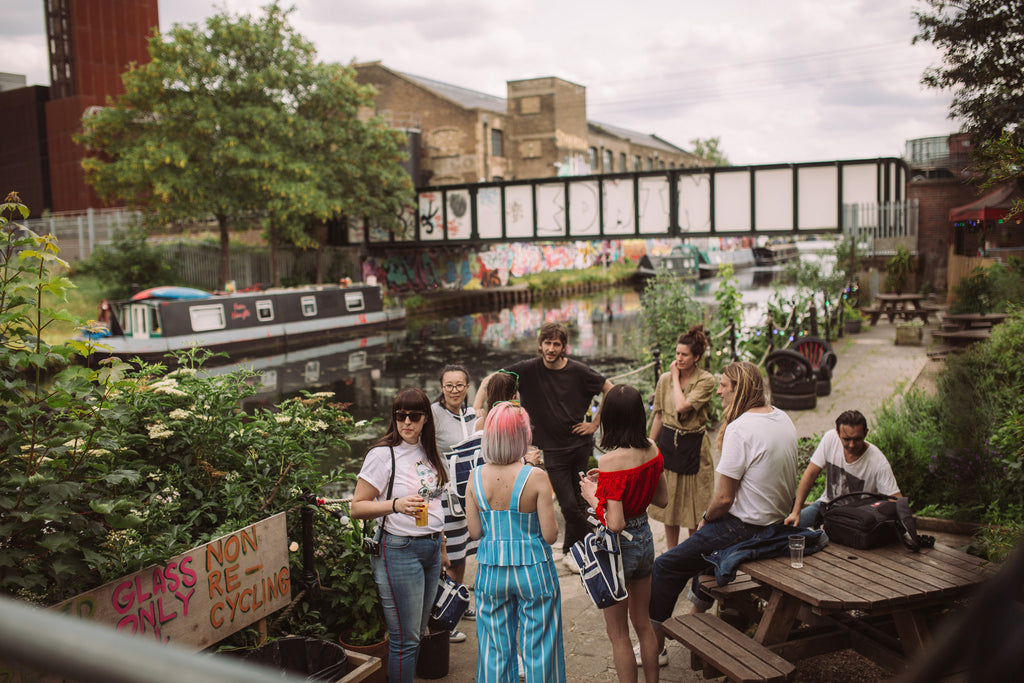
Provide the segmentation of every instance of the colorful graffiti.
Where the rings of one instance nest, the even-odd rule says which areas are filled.
[[[363,279],[373,276],[393,292],[412,292],[442,289],[473,289],[508,286],[509,277],[519,277],[536,273],[570,269],[585,269],[599,264],[605,259],[610,263],[635,261],[647,253],[662,255],[669,253],[675,241],[667,239],[632,239],[628,240],[600,240],[559,243],[509,243],[492,245],[484,251],[440,249],[431,247],[394,253],[381,257],[368,257],[362,263]]]

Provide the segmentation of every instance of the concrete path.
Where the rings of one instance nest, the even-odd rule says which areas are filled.
[[[865,327],[861,334],[846,336],[833,344],[838,357],[831,396],[819,398],[816,410],[789,412],[801,437],[818,435],[833,428],[836,415],[846,409],[858,409],[866,415],[870,426],[882,403],[909,390],[930,361],[926,352],[930,337],[926,326],[923,346],[895,346],[895,326],[883,320],[874,327]],[[556,551],[562,595],[563,632],[567,677],[570,682],[612,683],[617,681],[601,612],[594,607],[584,592],[578,576],[570,573],[562,564],[560,551]],[[465,642],[450,644],[449,676],[439,680],[462,683],[475,680],[477,643],[475,622],[464,620],[459,627],[469,637]],[[669,640],[669,664],[660,670],[660,680],[669,683],[694,683],[705,680],[698,672],[690,671],[689,652],[678,643]],[[663,526],[652,520],[656,552],[661,553],[666,549]],[[938,534],[941,542],[957,546],[964,544],[966,539]],[[467,569],[467,583],[471,588],[475,570],[475,559],[471,557]],[[679,610],[687,609],[681,600]],[[643,680],[642,671],[638,671],[639,679]]]

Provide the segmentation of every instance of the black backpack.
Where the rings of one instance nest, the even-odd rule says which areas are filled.
[[[868,549],[900,541],[909,550],[917,553],[921,547],[933,547],[935,538],[927,536],[918,536],[914,519],[907,498],[895,498],[873,493],[857,492],[839,496],[825,506],[823,527],[830,540],[838,544],[858,549]]]

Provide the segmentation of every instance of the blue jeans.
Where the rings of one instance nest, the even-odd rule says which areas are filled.
[[[632,539],[626,539],[624,535],[619,535],[619,540],[624,572],[624,578],[627,583],[648,577],[651,573],[654,560],[654,547],[653,536],[649,525],[647,516],[645,514],[627,520],[624,531],[631,533]]]
[[[390,643],[389,647],[388,670],[389,680],[398,683],[413,683],[421,635],[425,631],[436,596],[441,569],[441,538],[400,536],[385,534],[382,544],[380,557],[373,558],[373,568],[387,623]]]
[[[701,556],[719,549],[726,548],[751,537],[765,527],[744,523],[730,513],[706,524],[683,542],[658,557],[654,563],[649,611],[650,620],[657,626],[671,617],[680,594],[688,581],[692,580],[693,603],[707,610],[713,603],[713,599],[701,590],[698,577],[712,565]]]
[[[820,516],[824,512],[821,510],[822,504],[819,500],[802,508],[797,526],[806,528],[810,528],[821,525],[822,520]]]

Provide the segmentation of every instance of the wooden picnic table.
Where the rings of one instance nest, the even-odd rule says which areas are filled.
[[[915,293],[882,293],[876,295],[876,306],[861,309],[870,316],[870,325],[875,325],[883,314],[892,324],[897,316],[906,322],[916,318],[920,318],[927,324],[929,315],[936,309],[927,307],[922,304],[923,295]]]
[[[952,346],[960,347],[967,346],[975,342],[991,338],[991,328],[972,328],[947,331],[939,330],[931,332],[933,337],[944,340]]]
[[[929,636],[927,613],[933,608],[949,604],[994,572],[983,560],[940,544],[915,554],[896,544],[870,550],[856,550],[832,543],[817,553],[805,557],[802,569],[791,568],[788,556],[746,562],[741,567],[753,580],[772,589],[766,608],[753,639],[790,661],[841,649],[852,648],[886,668],[899,671],[905,667],[907,659],[920,651]],[[801,623],[808,623],[810,628],[795,629]],[[891,636],[894,624],[896,637]]]
[[[959,330],[966,330],[974,328],[989,328],[1004,321],[1009,315],[1008,313],[962,313],[960,314],[947,314],[943,316],[943,322],[948,322],[956,325]]]

